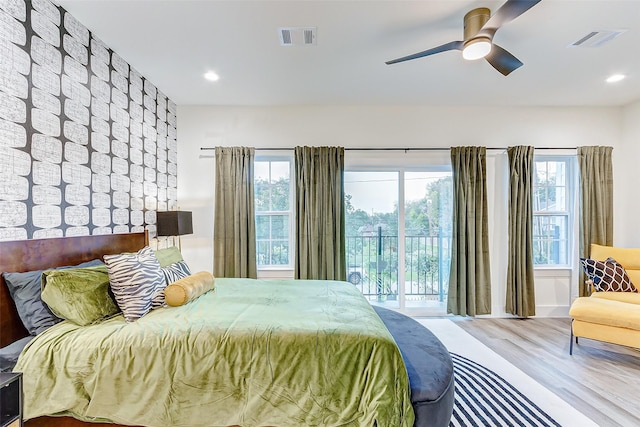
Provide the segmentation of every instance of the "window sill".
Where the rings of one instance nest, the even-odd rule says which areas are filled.
[[[294,275],[294,270],[289,267],[284,268],[268,268],[258,269],[257,273],[258,279],[292,279]]]
[[[565,277],[569,277],[573,274],[573,269],[568,266],[559,266],[557,267],[534,267],[534,276],[541,277],[555,277],[560,276]]]

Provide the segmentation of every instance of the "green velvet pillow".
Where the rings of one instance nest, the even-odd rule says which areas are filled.
[[[154,251],[155,255],[159,262],[161,267],[166,267],[170,265],[184,260],[178,247],[169,247],[164,249],[161,249]]]
[[[82,326],[97,322],[120,311],[109,291],[109,276],[105,264],[94,267],[44,271],[42,279],[42,299],[56,316],[65,319]]]

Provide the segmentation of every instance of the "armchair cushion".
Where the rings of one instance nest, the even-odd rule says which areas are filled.
[[[636,304],[623,303],[616,301],[598,298],[586,297],[580,297],[575,300],[570,309],[570,316],[575,319],[587,323],[636,330],[640,330],[640,305]],[[588,337],[588,335],[579,335]]]
[[[640,305],[640,293],[628,292],[593,292],[591,295],[592,298],[596,298],[627,303]]]
[[[610,246],[606,246],[595,244],[590,244],[590,258],[598,260],[604,260],[610,257],[616,260],[616,262],[624,267],[632,283],[640,284],[640,248],[627,248]]]

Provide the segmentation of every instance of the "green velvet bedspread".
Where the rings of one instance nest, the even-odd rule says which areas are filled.
[[[155,310],[134,323],[126,323],[121,314],[100,324],[81,327],[65,321],[54,326],[34,339],[21,355],[15,370],[24,372],[25,418],[54,414],[70,415],[83,420],[106,420],[122,424],[153,426],[366,426],[393,427],[412,426],[414,417],[405,365],[392,337],[373,309],[352,284],[332,281],[266,281],[247,279],[216,279],[216,289],[181,307],[167,307]]]

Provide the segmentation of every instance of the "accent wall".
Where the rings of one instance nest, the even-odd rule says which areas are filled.
[[[155,236],[156,211],[175,209],[177,197],[176,105],[155,86],[95,36],[69,13],[47,0],[5,0],[0,3],[0,240],[10,240],[113,233],[148,230]]]

